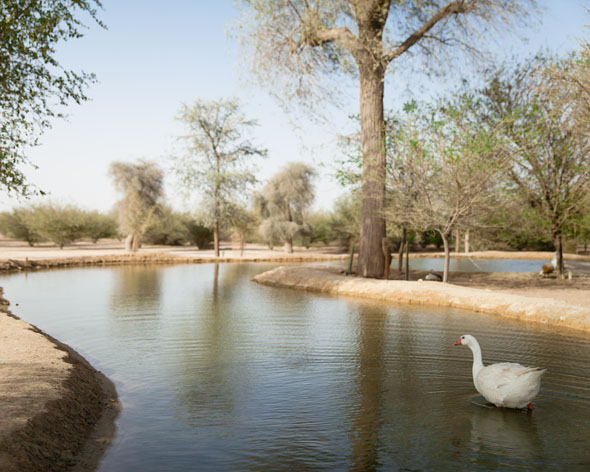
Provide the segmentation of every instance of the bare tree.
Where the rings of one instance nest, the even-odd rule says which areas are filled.
[[[159,199],[163,196],[163,172],[154,162],[140,161],[136,163],[113,162],[110,167],[110,174],[114,181],[115,187],[123,194],[123,198],[118,202],[119,214],[120,229],[128,234],[126,241],[126,250],[134,252],[138,250],[142,238],[151,223],[158,208]]]
[[[312,204],[314,197],[314,191],[312,182],[315,172],[305,164],[296,162],[289,164],[271,178],[269,182],[265,185],[258,199],[258,205],[259,211],[264,220],[260,228],[263,237],[269,242],[278,239],[285,243],[285,251],[293,253],[293,238],[307,230],[308,226],[304,220],[304,211]]]
[[[535,0],[416,0],[400,2],[388,0],[243,0],[246,7],[243,24],[244,42],[253,47],[254,70],[263,81],[276,88],[282,85],[280,94],[287,98],[307,99],[311,96],[328,96],[332,88],[322,79],[334,73],[350,74],[358,78],[360,86],[360,111],[363,161],[362,176],[361,233],[358,273],[366,278],[382,276],[384,260],[381,253],[381,242],[385,234],[384,210],[386,169],[383,102],[386,70],[391,62],[399,63],[401,57],[417,55],[424,59],[422,67],[432,68],[438,65],[448,65],[450,56],[441,55],[446,51],[462,51],[475,52],[474,42],[492,27],[505,27],[526,16],[535,4]]]
[[[243,197],[250,186],[256,182],[250,158],[267,155],[266,149],[255,146],[247,135],[251,128],[257,125],[256,120],[247,120],[241,111],[238,99],[215,100],[198,100],[191,106],[183,105],[178,118],[187,126],[188,134],[182,137],[186,143],[186,154],[174,157],[173,168],[182,185],[187,192],[197,191],[201,196],[205,215],[212,224],[214,233],[214,249],[216,257],[219,257],[219,241],[220,223],[230,217],[236,201]]]

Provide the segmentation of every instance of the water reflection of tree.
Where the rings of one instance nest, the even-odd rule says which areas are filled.
[[[386,362],[384,358],[387,312],[385,308],[364,306],[359,307],[358,350],[358,369],[357,380],[358,406],[351,409],[354,413],[351,435],[352,443],[352,469],[357,470],[376,470],[381,466],[379,455],[382,448],[382,441],[381,430],[383,423],[383,400]]]
[[[111,297],[111,309],[115,315],[122,314],[128,315],[149,313],[156,315],[159,310],[160,305],[162,278],[161,266],[123,266],[115,270],[114,285]]]
[[[199,444],[207,444],[211,447],[227,447],[227,435],[233,435],[233,445],[249,444],[248,448],[256,448],[251,443],[253,437],[265,442],[259,446],[265,456],[251,457],[240,467],[257,469],[290,461],[299,461],[301,457],[293,452],[296,447],[305,452],[306,447],[290,439],[298,419],[297,408],[304,408],[302,415],[306,415],[308,406],[298,403],[296,392],[285,391],[267,371],[291,360],[295,355],[297,361],[301,361],[301,350],[294,352],[285,346],[294,338],[306,342],[305,334],[307,298],[301,294],[287,291],[279,295],[282,301],[280,311],[270,312],[258,305],[258,300],[251,298],[260,288],[251,281],[252,274],[260,270],[249,264],[224,264],[208,269],[208,276],[201,279],[205,285],[196,295],[194,316],[186,318],[181,326],[181,358],[176,361],[178,371],[177,416],[199,435]],[[285,415],[286,421],[268,420],[275,414]],[[284,398],[285,404],[277,403],[277,396]],[[301,320],[293,326],[293,316]],[[282,316],[286,317],[287,330]],[[301,328],[301,333],[293,332]]]
[[[233,416],[235,405],[235,389],[240,373],[236,372],[235,361],[238,356],[235,351],[240,333],[234,328],[235,320],[231,308],[237,291],[236,289],[246,267],[238,264],[211,264],[208,279],[196,296],[194,317],[189,317],[181,327],[180,339],[185,339],[180,344],[183,349],[179,354],[183,358],[178,360],[179,374],[179,403],[185,411],[181,414],[190,425],[202,427],[215,424],[220,425],[227,424]],[[195,351],[195,342],[200,347]]]

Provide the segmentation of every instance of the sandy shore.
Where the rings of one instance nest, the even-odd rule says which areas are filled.
[[[377,299],[393,303],[458,308],[529,322],[540,323],[590,333],[590,276],[581,276],[571,280],[543,279],[536,274],[506,273],[460,273],[453,276],[453,284],[422,281],[427,272],[413,272],[414,281],[365,279],[344,274],[343,270],[332,267],[280,267],[255,276],[254,281],[271,286],[319,292],[335,295]],[[527,286],[519,289],[519,285]]]
[[[26,323],[6,313],[0,313],[0,366],[2,370],[0,393],[3,414],[0,418],[0,471],[59,471],[64,470],[87,471],[94,469],[114,434],[114,422],[118,409],[113,385],[71,349]],[[544,279],[532,274],[453,273],[449,284],[418,282],[370,280],[344,275],[337,268],[285,267],[257,276],[258,282],[272,285],[348,296],[377,298],[397,303],[424,304],[457,307],[590,332],[590,274],[577,274],[572,280]],[[293,255],[259,246],[248,246],[243,254],[228,247],[222,248],[221,258],[215,258],[213,252],[184,247],[146,247],[136,254],[125,254],[120,243],[82,244],[61,250],[47,246],[30,248],[21,243],[0,241],[0,272],[31,270],[90,265],[157,263],[257,262],[261,261],[290,262],[345,260],[348,256],[332,248],[306,250],[299,247]],[[551,253],[520,253],[478,252],[453,257],[528,259],[549,261]],[[590,261],[590,257],[568,255],[566,260]],[[414,254],[412,257],[440,257],[441,253]],[[426,273],[412,272],[411,279],[422,278]]]
[[[93,368],[73,350],[29,324],[15,317],[8,309],[6,300],[2,299],[0,310],[0,400],[2,414],[0,418],[0,468],[3,472],[54,471],[86,471],[95,469],[114,434],[114,420],[119,412],[115,388],[111,381]]]

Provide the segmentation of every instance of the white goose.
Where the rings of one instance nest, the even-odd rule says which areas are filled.
[[[462,335],[454,344],[455,346],[464,345],[469,347],[473,354],[473,364],[472,371],[475,388],[487,401],[498,407],[517,408],[523,408],[527,407],[532,410],[532,400],[539,393],[541,377],[546,370],[532,367],[525,367],[516,363],[498,363],[487,366],[483,365],[480,345],[472,335]]]

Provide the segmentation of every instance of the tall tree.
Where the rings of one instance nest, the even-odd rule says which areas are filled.
[[[321,87],[321,78],[336,72],[350,73],[358,78],[360,86],[360,111],[363,159],[361,217],[361,239],[357,273],[366,277],[378,277],[383,274],[382,239],[385,235],[385,222],[384,217],[386,160],[384,142],[384,117],[383,106],[385,75],[390,63],[399,61],[402,56],[421,53],[428,67],[449,62],[441,55],[446,49],[474,51],[474,39],[491,26],[507,26],[524,17],[535,4],[535,0],[418,0],[404,1],[378,0],[242,0],[246,7],[244,37],[246,43],[253,43],[255,73],[274,87],[282,84],[286,90],[285,97],[308,98],[312,88],[321,94],[329,93],[330,87]]]
[[[154,162],[140,161],[136,163],[113,162],[110,167],[110,172],[116,188],[123,194],[123,198],[118,202],[120,229],[128,234],[126,241],[126,250],[136,252],[139,248],[141,239],[151,224],[158,209],[159,201],[163,194],[163,172]]]
[[[543,222],[556,250],[559,275],[564,275],[562,239],[565,231],[582,213],[587,211],[586,204],[590,190],[590,117],[587,101],[581,98],[576,81],[559,80],[554,73],[558,69],[565,70],[570,66],[565,62],[544,58],[536,58],[511,70],[501,70],[494,73],[484,93],[489,100],[490,115],[501,123],[506,139],[506,150],[511,156],[512,166],[509,175],[515,189],[521,193],[536,216]]]
[[[295,162],[286,165],[283,169],[273,176],[263,189],[258,201],[259,210],[264,220],[260,228],[263,235],[266,239],[271,241],[276,238],[284,242],[286,252],[293,253],[293,238],[309,230],[308,225],[305,220],[304,215],[305,210],[310,206],[314,198],[313,180],[315,173],[312,168],[303,163]]]
[[[240,109],[240,105],[237,99],[224,99],[215,101],[205,100],[198,100],[191,106],[184,105],[181,110],[178,119],[186,125],[188,132],[183,138],[186,143],[186,152],[182,155],[173,157],[173,168],[182,186],[187,192],[198,191],[202,197],[206,215],[212,223],[214,234],[214,250],[217,258],[219,254],[219,241],[220,223],[230,217],[232,209],[236,208],[235,202],[240,200],[255,181],[252,159],[257,156],[266,156],[267,150],[253,144],[247,134],[258,122],[246,118]]]
[[[498,200],[496,194],[499,188],[500,177],[505,168],[506,158],[500,145],[501,139],[496,130],[483,123],[478,113],[479,109],[470,95],[466,94],[455,98],[436,110],[427,109],[421,110],[413,106],[407,107],[409,120],[400,120],[393,141],[395,150],[388,171],[388,180],[390,197],[388,204],[390,218],[395,222],[411,229],[437,231],[442,238],[445,255],[443,282],[447,282],[449,274],[450,250],[449,244],[453,229],[477,227],[484,218],[496,209]]]
[[[82,37],[81,13],[85,13],[102,26],[96,15],[96,7],[102,7],[99,0],[7,0],[0,3],[0,189],[12,194],[28,196],[36,191],[28,182],[20,166],[28,162],[26,151],[27,147],[37,145],[40,134],[51,125],[51,118],[63,116],[58,107],[72,101],[79,103],[86,100],[85,89],[95,78],[92,74],[64,69],[55,57],[57,45],[69,39]]]

